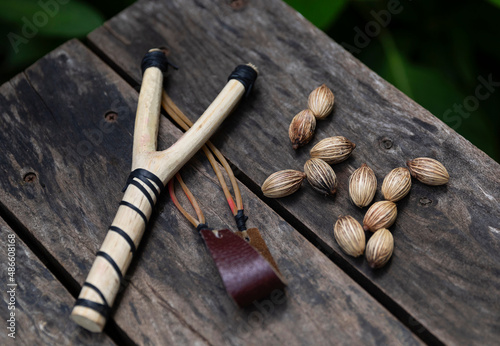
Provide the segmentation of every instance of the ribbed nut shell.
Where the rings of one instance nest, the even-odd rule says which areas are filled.
[[[365,234],[362,227],[359,222],[350,216],[340,216],[335,224],[334,229],[334,235],[337,242],[343,251],[347,254],[351,256],[356,257],[362,255],[365,249]]]
[[[337,180],[336,175],[332,168],[327,163],[320,159],[312,158],[307,161],[304,166],[304,172],[306,173],[307,179],[310,185],[317,191],[324,194],[328,195],[332,195],[336,192],[337,184]]]
[[[308,106],[309,108],[317,119],[324,119],[330,114],[333,109],[334,101],[334,95],[330,89],[324,84],[311,92],[308,99]]]
[[[384,179],[382,186],[382,193],[385,199],[389,201],[395,202],[400,200],[406,196],[410,190],[411,186],[411,177],[410,173],[408,169],[404,167],[398,167],[389,172]]]
[[[358,207],[362,208],[370,204],[374,197],[376,192],[377,186],[377,180],[375,174],[372,169],[365,164],[362,165],[362,166],[353,172],[349,179],[349,194],[352,201]]]
[[[435,186],[436,185],[442,185],[448,183],[449,179],[449,175],[446,169],[443,164],[436,160],[431,158],[424,157],[420,157],[407,162],[411,175],[423,183],[426,184]]]
[[[381,228],[387,228],[391,226],[394,222],[396,218],[397,214],[397,208],[395,203],[390,201],[380,201],[373,204],[368,210],[365,215],[363,222],[363,226],[364,230],[369,230],[374,232]]]
[[[330,164],[334,164],[339,163],[345,160],[350,156],[356,145],[343,136],[335,136],[333,137],[325,138],[319,142],[311,149],[310,153],[311,157],[321,159],[326,162]]]
[[[381,228],[375,232],[369,240],[366,246],[366,251],[365,256],[367,261],[371,268],[381,268],[388,262],[392,255],[394,247],[394,242],[393,237],[390,231],[384,228]]]
[[[291,123],[289,127],[289,137],[292,144],[293,150],[308,143],[313,137],[316,125],[316,119],[311,111],[308,109],[300,112],[293,118]]]
[[[270,175],[263,183],[261,188],[263,193],[266,197],[273,198],[279,198],[287,196],[297,191],[300,187],[303,181],[306,176],[305,173],[295,170],[281,170]]]

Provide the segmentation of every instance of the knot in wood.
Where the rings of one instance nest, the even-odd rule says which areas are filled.
[[[432,204],[432,200],[431,200],[426,197],[421,197],[419,201],[419,204],[423,206],[427,206]]]
[[[393,144],[392,140],[388,138],[383,138],[380,143],[381,148],[388,150],[388,149],[392,148]]]
[[[241,9],[246,6],[247,0],[230,0],[230,1],[229,5],[232,9],[237,10]]]

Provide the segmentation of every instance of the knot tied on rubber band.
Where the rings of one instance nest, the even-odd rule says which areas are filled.
[[[200,232],[202,230],[211,230],[213,229],[207,226],[209,225],[202,223],[200,223],[196,228],[197,232]]]
[[[242,208],[240,211],[239,209],[237,213],[234,217],[237,227],[239,231],[244,231],[247,229],[246,226],[246,222],[248,219],[248,217],[244,215],[244,211]]]

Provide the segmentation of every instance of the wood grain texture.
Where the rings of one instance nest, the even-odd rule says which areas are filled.
[[[350,160],[334,166],[339,182],[338,195],[333,198],[323,198],[307,186],[296,194],[278,201],[279,206],[299,220],[308,231],[327,245],[326,251],[373,284],[443,341],[453,343],[493,343],[500,337],[500,204],[500,166],[490,158],[427,111],[394,88],[295,12],[278,0],[258,0],[245,2],[245,6],[235,12],[229,5],[229,1],[140,1],[89,35],[90,42],[121,70],[137,82],[141,79],[136,63],[148,46],[161,44],[170,47],[170,59],[182,67],[170,76],[167,91],[178,105],[194,119],[213,98],[224,73],[237,60],[247,60],[259,66],[261,73],[253,94],[237,116],[230,117],[217,134],[215,142],[232,163],[258,187],[273,172],[284,169],[302,169],[311,148],[321,139],[341,134],[357,144]],[[331,229],[338,215],[350,214],[361,222],[365,211],[352,206],[348,197],[348,179],[350,174],[364,162],[373,168],[381,185],[383,177],[394,168],[405,165],[406,160],[421,156],[436,158],[444,164],[452,177],[448,186],[430,187],[415,181],[409,196],[398,203],[399,216],[392,230],[395,240],[393,260],[382,270],[373,272],[365,262],[345,256],[335,242]],[[323,121],[318,121],[315,137],[307,147],[293,151],[286,132],[293,116],[306,107],[308,94],[324,82],[336,94],[333,114]],[[382,198],[377,192],[376,201]]]
[[[0,281],[2,285],[2,306],[0,312],[2,320],[2,331],[0,335],[0,344],[5,345],[64,345],[87,344],[115,345],[106,334],[93,334],[80,328],[67,318],[60,318],[69,314],[74,303],[74,299],[70,294],[26,245],[19,237],[15,236],[15,273],[14,278],[17,286],[6,287],[9,282],[7,254],[8,234],[15,234],[2,218],[0,221],[0,242],[2,259],[0,261]],[[5,320],[9,319],[10,312],[15,312],[15,340],[7,335],[12,332],[7,330]],[[6,290],[15,289],[15,310],[8,310],[7,307],[10,297]]]
[[[201,238],[163,194],[159,201],[159,212],[153,215],[153,219],[126,277],[124,288],[115,305],[114,321],[138,344],[328,344],[420,344],[419,340],[384,308],[289,225],[247,189],[243,187],[242,192],[250,220],[247,226],[259,228],[288,282],[287,297],[279,295],[242,311],[228,297]],[[121,198],[121,190],[130,170],[133,128],[137,93],[107,66],[77,41],[72,41],[53,52],[10,82],[1,87],[0,105],[3,114],[0,149],[8,154],[0,167],[5,174],[0,177],[0,201],[18,218],[77,281],[83,283]],[[207,160],[196,156],[182,173],[186,182],[197,197],[210,225],[217,228],[234,227],[234,220]],[[163,117],[160,123],[159,150],[169,147],[182,134]],[[117,120],[104,126],[101,122],[108,110],[117,112]],[[36,180],[28,184],[22,181],[26,171],[36,173]],[[95,143],[83,152],[84,141]],[[243,114],[239,111],[230,118]]]

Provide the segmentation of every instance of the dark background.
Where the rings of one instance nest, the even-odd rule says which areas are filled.
[[[500,108],[500,28],[500,0],[471,0],[459,1],[407,0],[375,1],[363,0],[287,0],[287,2],[373,70],[423,106],[496,160],[500,162],[500,120],[498,116]],[[41,57],[67,40],[74,37],[83,38],[106,20],[135,1],[129,0],[88,1],[72,0],[0,0],[0,35],[4,38],[0,50],[0,83],[5,82]],[[42,7],[42,4],[56,3],[59,8]]]

